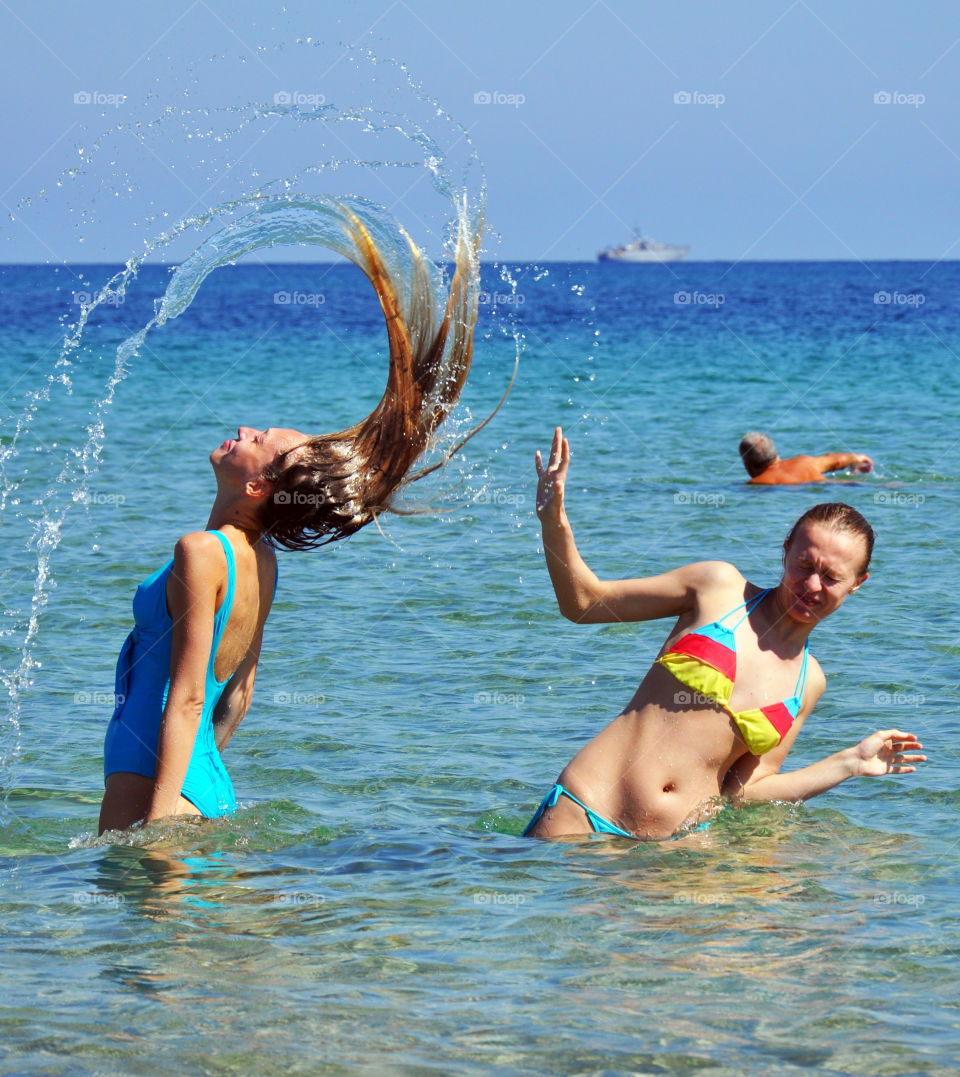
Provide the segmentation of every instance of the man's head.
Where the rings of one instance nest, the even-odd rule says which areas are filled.
[[[756,477],[779,458],[773,440],[764,433],[753,431],[745,434],[740,442],[739,451],[745,467],[752,479]]]

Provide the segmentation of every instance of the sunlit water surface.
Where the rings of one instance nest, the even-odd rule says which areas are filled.
[[[515,349],[500,325],[512,314],[524,338],[520,375],[505,408],[448,469],[408,493],[407,506],[433,509],[312,554],[284,554],[253,706],[226,756],[242,809],[225,820],[160,826],[111,846],[94,843],[115,658],[129,626],[134,586],[167,558],[178,535],[204,525],[214,486],[206,455],[240,423],[335,430],[364,416],[378,399],[386,372],[382,321],[370,286],[352,266],[239,265],[212,274],[185,315],[152,333],[104,414],[103,454],[77,503],[61,470],[82,446],[115,359],[110,348],[76,366],[70,392],[55,380],[5,463],[2,668],[16,695],[3,735],[1,1073],[287,1072],[760,1073],[953,1073],[960,1051],[958,997],[957,588],[960,272],[956,265],[689,265],[675,267],[515,266],[516,292],[493,266],[485,271],[476,356],[459,424],[489,412],[508,383]],[[758,585],[777,580],[779,546],[792,520],[815,501],[841,497],[865,512],[879,534],[870,582],[812,638],[829,687],[787,764],[799,767],[885,726],[917,732],[931,758],[920,775],[848,783],[812,802],[724,812],[705,835],[659,845],[600,838],[540,844],[517,835],[570,755],[628,701],[669,626],[578,627],[560,619],[538,545],[532,456],[560,422],[574,445],[568,504],[584,557],[602,576],[644,575],[701,557],[731,559]],[[111,273],[104,268],[1,270],[4,443],[59,353],[58,318],[85,282],[98,289]],[[876,475],[838,488],[746,489],[736,444],[746,428],[769,429],[784,454],[854,448],[875,458]],[[30,524],[59,499],[66,505],[25,685],[15,683],[38,574]],[[99,309],[101,339],[119,342],[149,319],[168,274],[146,268],[122,302]],[[924,300],[874,302],[880,291]],[[277,303],[280,291],[314,299]]]

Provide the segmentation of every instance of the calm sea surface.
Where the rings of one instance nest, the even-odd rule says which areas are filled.
[[[0,267],[0,433],[3,437],[0,662],[5,682],[0,817],[0,1073],[477,1073],[919,1074],[955,1072],[960,1062],[958,600],[960,511],[960,263],[526,266],[486,269],[475,358],[458,423],[483,418],[506,388],[520,331],[521,369],[505,408],[448,469],[407,492],[405,504],[431,513],[392,517],[346,542],[311,554],[284,554],[252,709],[225,756],[242,808],[228,820],[160,827],[109,847],[94,842],[116,655],[130,625],[134,586],[168,558],[179,534],[204,526],[215,486],[206,456],[240,424],[338,430],[368,413],[385,383],[385,335],[373,292],[352,266],[242,265],[213,274],[185,315],[152,333],[105,406],[118,343],[149,320],[167,271],[145,269],[120,305],[100,308],[80,353],[59,367],[63,316],[76,317],[75,293],[100,290],[109,268]],[[862,510],[879,534],[869,583],[811,639],[829,686],[786,766],[802,766],[887,726],[917,732],[931,759],[918,775],[850,782],[802,806],[775,804],[725,812],[707,833],[682,842],[638,844],[607,838],[538,844],[517,835],[569,757],[626,704],[670,627],[666,623],[578,628],[559,617],[539,547],[533,457],[559,422],[573,443],[568,505],[583,555],[601,576],[640,576],[703,557],[730,559],[758,585],[778,580],[778,549],[792,521],[814,502],[842,498]],[[843,485],[748,490],[736,449],[741,434],[757,427],[773,434],[783,455],[851,449],[872,455],[877,473]]]

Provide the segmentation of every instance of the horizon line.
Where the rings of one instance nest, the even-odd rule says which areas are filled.
[[[732,258],[686,259],[682,261],[609,263],[594,259],[536,259],[502,258],[495,260],[480,260],[480,266],[497,266],[509,263],[528,265],[616,265],[618,269],[624,266],[637,267],[724,264],[774,264],[823,263],[861,265],[879,263],[945,263],[960,262],[960,258],[922,257],[830,258],[805,258],[767,258],[745,259]],[[103,261],[51,262],[17,261],[0,262],[0,269],[21,267],[52,268],[105,267],[124,268],[128,260]],[[348,258],[334,260],[248,261],[219,268],[243,268],[251,266],[318,266],[355,265]],[[175,267],[182,265],[181,261],[141,263],[141,268]],[[442,259],[435,264],[448,264],[448,260]]]

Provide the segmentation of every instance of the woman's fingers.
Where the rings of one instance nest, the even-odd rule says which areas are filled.
[[[562,504],[564,483],[570,458],[569,444],[562,434],[562,428],[558,425],[554,430],[548,462],[545,468],[542,454],[539,449],[534,453],[538,479],[536,506],[537,514],[541,514],[552,501],[556,505]]]
[[[558,427],[555,433],[554,440],[551,448],[550,465],[552,470],[565,470],[569,462],[570,456],[570,450],[568,440],[562,436],[561,429]]]
[[[569,463],[569,445],[567,441],[562,435],[562,427],[555,427],[546,470],[543,466],[543,460],[541,452],[537,450],[535,455],[538,477],[542,478],[545,472],[555,472],[560,466]]]
[[[562,436],[562,428],[558,425],[555,429],[552,441],[550,456],[550,464],[555,467],[560,461],[562,454],[563,437]]]
[[[894,729],[877,731],[875,735],[881,737],[884,742],[890,742],[894,745],[900,745],[900,750],[907,748],[911,749],[916,748],[922,748],[921,744],[914,734]]]

